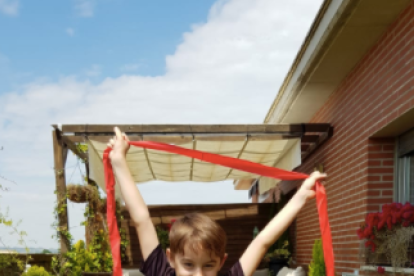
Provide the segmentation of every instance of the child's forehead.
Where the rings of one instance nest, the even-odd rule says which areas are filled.
[[[206,263],[215,262],[220,258],[213,255],[209,253],[211,252],[203,251],[196,254],[197,253],[192,253],[179,255],[179,258],[183,260]]]
[[[207,259],[212,259],[220,258],[210,250],[205,248],[200,244],[188,244],[184,246],[183,251],[183,252],[177,254],[181,256],[180,257],[188,259],[200,258]]]

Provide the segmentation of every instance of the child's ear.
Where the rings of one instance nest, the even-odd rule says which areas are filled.
[[[220,265],[220,270],[222,268],[224,264],[228,257],[228,255],[226,252],[224,256],[221,260]]]
[[[167,258],[169,263],[172,268],[175,268],[175,264],[173,256],[171,253],[171,252],[170,248],[167,248],[166,251]]]

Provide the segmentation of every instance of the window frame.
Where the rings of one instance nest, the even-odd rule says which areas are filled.
[[[412,188],[413,177],[414,179],[414,174],[411,170],[412,166],[412,162],[414,162],[414,153],[412,145],[414,144],[414,129],[412,129],[397,137],[395,143],[394,170],[394,184],[393,195],[394,202],[399,202],[405,204],[407,201],[414,205],[414,197],[412,196],[414,193],[414,185]]]

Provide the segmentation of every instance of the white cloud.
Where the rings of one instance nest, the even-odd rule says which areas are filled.
[[[120,69],[121,71],[126,72],[132,72],[138,70],[140,68],[140,64],[127,64],[123,65]]]
[[[94,11],[96,4],[96,0],[75,0],[75,11],[78,16],[83,17],[93,17],[94,15]]]
[[[25,193],[53,193],[54,182],[52,145],[50,124],[57,123],[120,124],[179,123],[183,124],[196,123],[210,124],[243,123],[262,123],[265,116],[310,26],[322,0],[297,0],[285,1],[263,0],[232,0],[220,1],[212,8],[206,23],[194,26],[191,32],[184,34],[182,42],[173,55],[166,57],[166,75],[151,77],[136,75],[122,76],[118,78],[108,78],[97,84],[70,77],[65,77],[56,82],[29,83],[20,90],[0,96],[0,143],[8,153],[0,158],[0,173],[19,183]],[[220,200],[247,201],[247,193],[232,190],[231,185],[224,183],[221,189],[217,190],[218,185],[193,183],[178,185],[174,198],[153,196],[161,190],[172,189],[173,184],[158,184],[142,186],[143,195],[149,204],[160,203],[180,203],[214,202],[220,192]],[[88,71],[91,76],[100,72],[100,67],[96,65]],[[33,225],[38,233],[52,231]],[[23,202],[24,207],[36,210],[37,206]]]
[[[67,34],[72,37],[73,36],[75,35],[75,30],[72,28],[67,28],[66,31]]]
[[[101,73],[101,68],[102,70],[101,66],[94,64],[96,65],[92,65],[91,67],[86,70],[85,71],[85,75],[89,77],[96,77],[100,75]]]
[[[19,2],[19,0],[0,0],[0,12],[6,14],[6,15],[15,16],[18,14],[20,5]]]

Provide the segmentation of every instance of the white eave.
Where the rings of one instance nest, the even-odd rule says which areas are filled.
[[[369,50],[380,38],[389,26],[412,1],[405,0],[325,0],[300,50],[265,119],[265,123],[308,123],[329,97]]]

